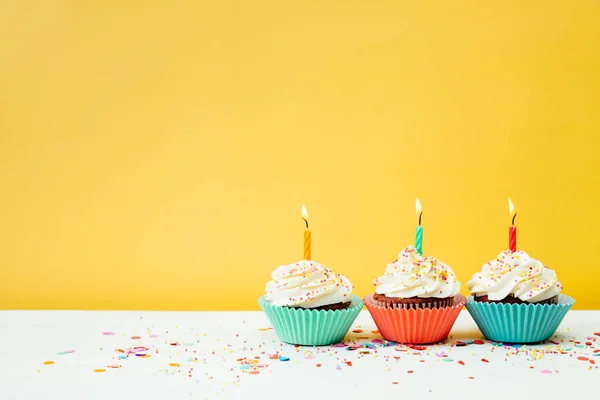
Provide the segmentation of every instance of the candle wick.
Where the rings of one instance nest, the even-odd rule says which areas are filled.
[[[422,213],[422,211],[419,215],[418,225],[421,226]]]
[[[515,219],[517,214],[515,213],[512,219],[512,224],[514,227]]]
[[[306,228],[308,231],[309,225],[308,224],[308,220],[304,218],[303,219],[305,222]]]

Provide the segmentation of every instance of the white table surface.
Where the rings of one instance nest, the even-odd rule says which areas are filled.
[[[578,393],[588,393],[585,398],[598,398],[600,335],[600,311],[570,311],[552,340],[556,342],[524,347],[496,346],[484,340],[467,311],[462,312],[447,342],[420,350],[410,349],[403,345],[354,350],[334,347],[296,347],[280,343],[262,312],[158,312],[136,311],[119,312],[63,311],[0,311],[0,400],[25,399],[261,399],[380,398],[384,396],[422,398],[541,399],[566,398]],[[368,312],[363,310],[352,329],[363,329],[362,333],[348,332],[345,343],[371,343],[375,339],[381,339]],[[118,352],[135,346],[149,348],[144,357]],[[456,346],[456,342],[483,339],[485,343]],[[289,362],[268,358],[275,353],[289,358]],[[244,365],[245,360],[254,359],[256,364]]]

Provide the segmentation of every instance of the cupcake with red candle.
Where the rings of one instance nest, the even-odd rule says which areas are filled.
[[[365,303],[383,337],[387,340],[404,343],[434,343],[444,340],[448,335],[466,300],[464,296],[459,294],[460,284],[451,268],[433,256],[423,256],[410,245],[399,254],[398,259],[388,265],[384,274],[374,280],[375,292],[365,297]]]
[[[514,224],[514,216],[509,232],[509,243],[510,249],[502,252],[493,260],[486,263],[479,272],[475,273],[467,285],[471,295],[465,305],[485,337],[493,341],[515,343],[537,343],[548,339],[553,335],[568,311],[575,302],[571,297],[561,294],[562,286],[557,277],[556,272],[546,266],[541,262],[531,257],[525,252],[516,250],[516,228]],[[512,215],[514,210],[509,199]]]

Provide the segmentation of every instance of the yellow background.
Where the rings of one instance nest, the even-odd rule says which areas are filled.
[[[518,246],[557,271],[567,293],[577,299],[576,308],[600,308],[597,280],[600,214],[598,186],[600,130],[600,2],[590,0],[430,1],[123,1],[4,0],[0,4],[0,309],[254,309],[273,268],[301,258],[303,229],[299,208],[306,203],[312,224],[313,258],[348,276],[361,296],[371,291],[371,282],[414,236],[416,196],[424,206],[424,250],[452,266],[465,287],[472,274],[508,245],[508,196],[517,205]]]

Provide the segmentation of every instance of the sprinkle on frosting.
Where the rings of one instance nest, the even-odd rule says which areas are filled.
[[[405,298],[417,297],[426,298],[446,298],[456,295],[460,289],[460,285],[450,267],[431,256],[421,256],[412,246],[408,246],[399,255],[397,260],[387,266],[385,274],[375,279],[373,283],[376,287],[376,293],[383,294],[388,297]]]
[[[266,288],[267,297],[273,304],[281,306],[290,306],[310,308],[351,301],[353,288],[349,280],[341,274],[337,274],[328,268],[314,261],[303,260],[296,263],[278,267],[272,274],[272,280],[267,283]]]
[[[522,251],[513,252],[506,250],[498,255],[496,259],[488,262],[484,265],[481,271],[473,275],[472,279],[466,284],[472,295],[487,295],[490,300],[502,300],[511,294],[523,301],[538,302],[551,298],[559,294],[562,288],[554,271],[545,266],[539,261],[532,258],[526,253]]]

